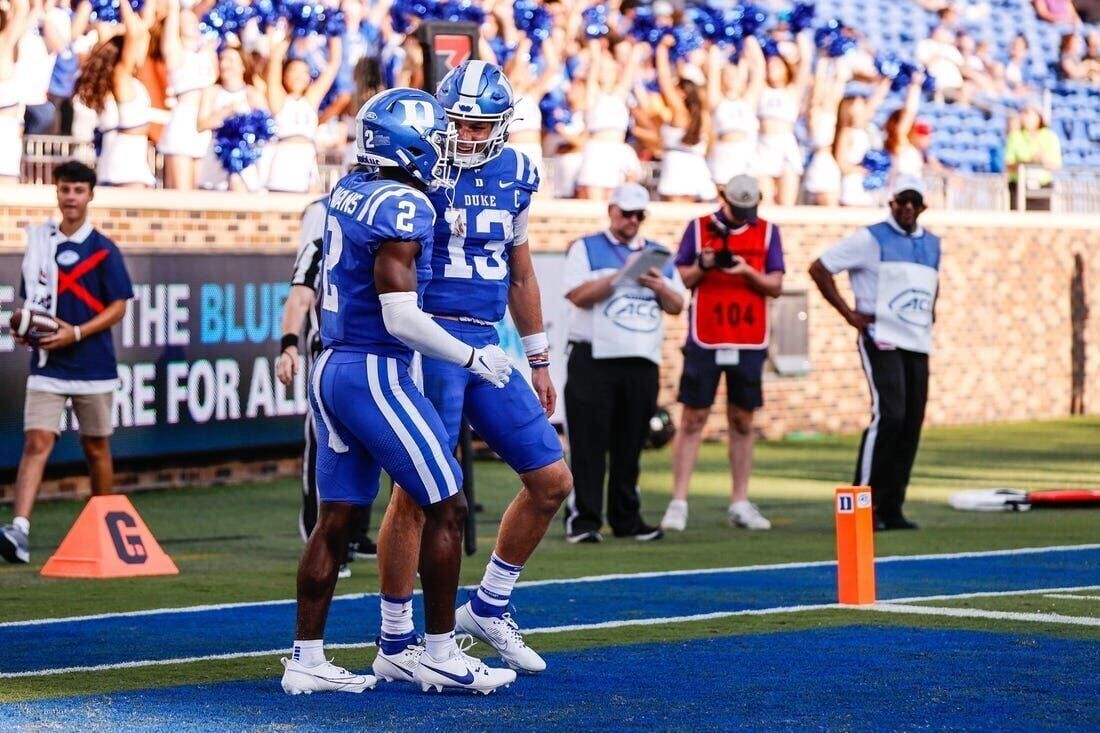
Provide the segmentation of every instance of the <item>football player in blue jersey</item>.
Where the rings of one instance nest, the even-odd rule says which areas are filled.
[[[532,371],[532,385],[515,375],[502,391],[474,378],[455,364],[424,354],[424,392],[441,416],[453,451],[464,417],[487,444],[521,476],[522,489],[504,513],[495,548],[478,589],[456,613],[457,630],[478,638],[494,647],[510,667],[527,673],[545,670],[545,661],[527,645],[509,611],[510,595],[518,577],[572,487],[572,475],[563,459],[560,441],[548,417],[554,410],[556,395],[549,376],[548,340],[543,328],[539,291],[527,239],[528,209],[540,177],[527,156],[505,147],[507,127],[513,113],[513,93],[501,69],[483,61],[468,61],[446,75],[435,96],[457,128],[449,161],[457,168],[456,186],[430,193],[437,214],[431,278],[424,296],[424,310],[450,334],[472,347],[486,348],[499,343],[495,326],[509,308],[522,338]],[[406,679],[416,660],[417,649],[409,611],[418,555],[410,550],[387,569],[381,556],[382,574],[406,579],[400,598],[382,597],[382,616],[394,619],[396,633],[383,634],[373,670],[384,679]],[[412,549],[420,540],[421,515],[412,492],[395,489],[379,534]]]
[[[467,510],[459,467],[448,448],[449,438],[435,409],[414,385],[408,371],[414,350],[470,373],[492,390],[506,387],[512,367],[505,353],[494,345],[470,346],[448,333],[420,309],[420,300],[431,275],[435,211],[425,192],[446,180],[443,152],[452,129],[439,103],[421,90],[397,89],[380,93],[366,103],[357,116],[357,159],[378,171],[349,173],[332,190],[326,216],[321,288],[323,350],[311,370],[310,399],[317,427],[317,479],[322,509],[298,567],[296,638],[291,659],[284,659],[283,688],[289,695],[329,690],[359,692],[375,686],[375,676],[355,674],[334,665],[324,657],[322,636],[339,564],[351,535],[357,507],[374,502],[382,469],[401,484],[424,525],[421,573],[426,607],[426,650],[413,678],[424,688],[461,687],[486,694],[515,680],[514,670],[491,668],[460,651],[454,640],[455,603],[461,559],[461,532]],[[379,560],[384,568],[388,556],[408,550],[379,540]],[[383,593],[392,593],[385,572],[381,579]]]

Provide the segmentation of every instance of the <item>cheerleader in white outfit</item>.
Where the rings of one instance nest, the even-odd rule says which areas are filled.
[[[630,124],[630,113],[626,101],[633,82],[634,72],[641,59],[638,54],[643,44],[637,44],[632,58],[615,59],[609,51],[603,49],[599,40],[595,39],[589,42],[589,66],[585,87],[585,122],[589,136],[584,146],[577,181],[577,194],[579,198],[606,200],[614,188],[629,180],[638,180],[642,173],[637,154],[625,141]],[[626,44],[619,44],[619,49],[631,54]]]
[[[871,206],[874,200],[864,187],[866,171],[861,164],[871,147],[871,140],[868,128],[878,108],[889,92],[890,80],[881,80],[871,97],[866,99],[860,96],[848,96],[843,99],[838,108],[838,119],[833,153],[841,174],[839,203],[844,206]]]
[[[911,139],[919,108],[921,88],[924,77],[921,73],[914,74],[903,105],[889,116],[884,126],[885,142],[885,150],[891,155],[890,180],[902,176],[923,177],[924,161],[923,153],[914,145]]]
[[[708,99],[715,100],[712,116],[712,141],[707,162],[712,180],[719,188],[735,176],[745,174],[754,175],[753,163],[757,154],[759,127],[757,110],[764,81],[764,57],[757,40],[751,36],[745,40],[741,58],[737,64],[729,64],[725,52],[717,45],[711,47],[708,62]]]
[[[276,124],[277,137],[266,183],[268,191],[303,193],[318,190],[320,181],[316,142],[320,104],[339,71],[342,55],[341,37],[333,35],[328,42],[328,59],[324,68],[315,81],[311,81],[309,66],[303,59],[292,59],[284,64],[284,59],[290,45],[288,38],[276,40],[272,45],[267,67],[266,82],[268,103]]]
[[[15,77],[16,51],[19,40],[26,31],[30,13],[29,0],[13,0],[3,13],[3,24],[0,30],[0,185],[19,183],[23,141],[24,109],[21,86]]]
[[[813,152],[803,178],[803,186],[812,204],[823,206],[835,206],[839,203],[841,186],[841,171],[833,152],[837,131],[838,108],[844,93],[845,78],[838,72],[837,63],[821,58],[816,65],[808,115],[808,126]]]
[[[201,99],[203,90],[214,85],[217,78],[217,58],[214,49],[201,35],[197,16],[191,10],[180,10],[178,0],[169,0],[161,38],[161,52],[168,70],[169,92],[175,100],[169,120],[163,131],[157,147],[164,158],[165,187],[183,190],[194,189],[197,178],[199,163],[206,153],[210,143],[211,131],[200,132],[197,127]]]
[[[86,61],[76,85],[75,94],[86,105],[100,115],[98,126],[102,134],[102,145],[96,168],[98,181],[106,185],[136,188],[153,187],[156,182],[150,164],[147,132],[151,116],[151,104],[148,92],[134,74],[147,56],[150,40],[149,27],[156,9],[156,3],[146,3],[140,16],[126,1],[118,4],[125,33],[121,36],[115,36],[97,46]]]
[[[814,51],[809,34],[803,33],[798,36],[799,59],[797,65],[778,55],[766,59],[766,85],[762,90],[759,105],[761,132],[758,145],[757,176],[764,202],[788,206],[796,204],[800,177],[803,171],[802,154],[794,131],[805,91],[810,79]]]
[[[508,128],[507,146],[525,154],[545,178],[545,169],[543,159],[542,120],[539,102],[559,77],[559,54],[554,52],[549,41],[543,41],[541,55],[545,65],[536,79],[533,74],[530,59],[532,43],[526,35],[518,43],[516,51],[505,66],[506,76],[512,85],[515,98],[514,113]]]
[[[682,74],[678,85],[674,80],[669,54],[673,39],[667,35],[655,50],[657,78],[662,98],[672,115],[660,128],[662,154],[658,192],[664,200],[682,202],[711,201],[718,195],[705,158],[710,132],[710,111],[704,100],[703,89],[706,82],[697,67],[687,67]]]
[[[239,49],[227,47],[218,54],[218,84],[202,91],[197,126],[199,132],[216,130],[230,116],[247,113],[253,110],[268,108],[262,93],[246,81],[244,60]],[[212,139],[208,144],[206,154],[200,162],[198,173],[198,186],[205,190],[257,191],[263,188],[263,182],[257,162],[237,174],[230,175],[221,165],[214,152],[214,144]]]

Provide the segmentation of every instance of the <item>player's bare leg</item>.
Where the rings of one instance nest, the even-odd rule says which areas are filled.
[[[108,495],[113,493],[114,483],[113,463],[108,437],[81,436],[81,444],[88,464],[92,495]]]
[[[56,435],[48,431],[31,429],[25,432],[23,452],[16,477],[13,522],[0,528],[0,555],[9,562],[18,563],[29,563],[29,545],[30,517],[48,460],[56,440]]]
[[[563,459],[548,466],[522,474],[523,487],[507,508],[501,523],[496,545],[478,589],[456,614],[457,628],[490,644],[512,668],[528,672],[539,672],[545,669],[545,661],[525,643],[517,625],[508,611],[511,592],[525,564],[543,538],[560,506],[572,489],[572,474]]]
[[[358,693],[375,686],[377,679],[370,675],[357,675],[331,664],[323,654],[323,633],[337,579],[338,567],[344,560],[348,542],[359,511],[357,505],[341,502],[329,502],[321,505],[318,521],[307,543],[299,564],[297,583],[297,609],[296,636],[292,658],[282,660],[285,669],[281,686],[289,694],[311,693],[317,691],[342,691]]]
[[[459,493],[444,501],[423,507],[425,518],[420,546],[420,574],[424,595],[426,631],[428,635],[451,633],[454,629],[455,600],[457,593],[462,556],[462,532],[468,509],[464,494]]]
[[[406,491],[395,485],[378,533],[378,563],[381,591],[383,595],[399,598],[409,597],[413,595],[416,574],[420,560],[418,553],[408,552],[407,548],[419,546],[425,522],[424,511]]]

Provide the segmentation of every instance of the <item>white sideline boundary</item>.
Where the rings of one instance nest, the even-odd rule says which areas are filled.
[[[864,606],[845,605],[836,603],[797,605],[701,614],[600,622],[525,629],[525,635],[551,634],[630,627],[688,623],[736,617],[795,613],[825,610],[853,610],[922,615],[950,616],[1059,623],[1093,626],[1100,626],[1100,619],[1049,614],[1017,613],[907,605],[909,603],[929,600],[960,599],[987,596],[1025,595],[1052,592],[1071,592],[1087,586],[984,593],[966,593],[955,596],[933,596],[905,599],[906,603],[885,602]],[[8,673],[0,673],[0,679],[55,676],[64,674],[174,665],[269,656],[280,656],[289,653],[286,647],[278,649],[152,660],[141,660],[109,664],[70,667]],[[374,642],[326,644],[326,649],[364,649],[374,647]]]
[[[1071,593],[1051,593],[1044,596],[1046,598],[1075,600],[1100,601],[1100,596],[1092,595],[1076,595]],[[1079,590],[1092,590],[1095,588],[1082,588]]]
[[[516,588],[579,583],[589,583],[667,577],[687,577],[706,574],[723,573],[731,574],[767,570],[799,569],[836,566],[836,560],[828,560],[699,569],[622,573],[528,581],[518,581]],[[180,607],[166,607],[134,611],[0,622],[0,628],[29,626],[119,618],[139,617],[167,613],[191,613],[242,608],[295,604],[295,599],[262,600]],[[1017,548],[1001,550],[930,554],[889,556],[875,559],[876,565],[900,562],[961,559],[1093,550],[1100,549],[1100,543]],[[375,596],[376,592],[335,595],[332,600],[355,600]],[[940,600],[934,597],[922,597],[921,600]],[[477,586],[464,586],[463,589],[472,590]],[[896,599],[900,601],[910,601],[914,599]],[[945,596],[945,598],[956,598],[960,596]],[[419,595],[421,591],[416,589],[415,594]]]

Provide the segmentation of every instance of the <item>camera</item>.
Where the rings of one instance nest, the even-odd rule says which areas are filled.
[[[737,261],[736,255],[729,249],[714,250],[714,267],[721,269],[730,268],[734,267]]]

